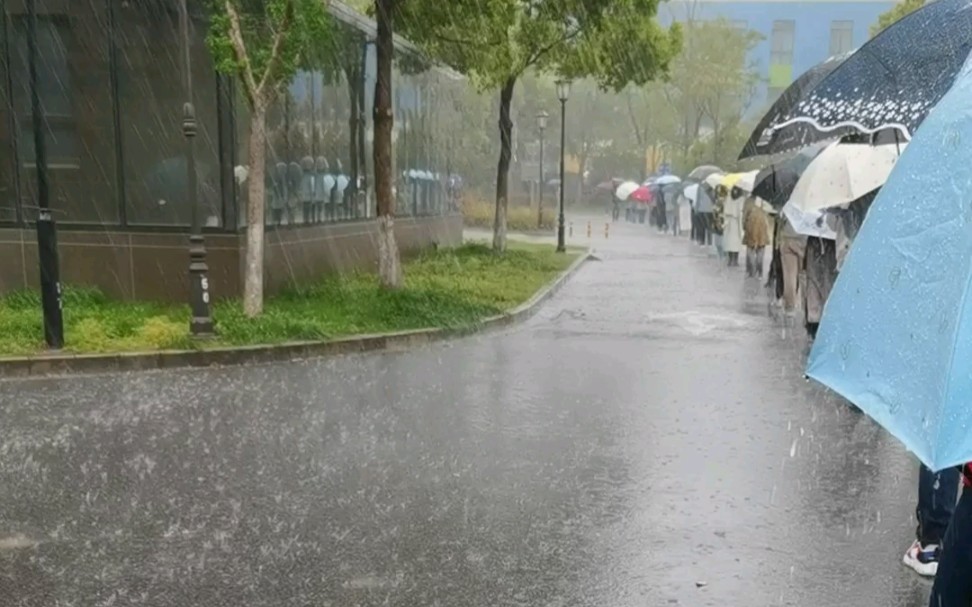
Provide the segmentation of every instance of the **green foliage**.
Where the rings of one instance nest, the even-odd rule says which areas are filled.
[[[257,344],[320,339],[366,333],[437,327],[458,327],[470,325],[524,302],[570,264],[577,256],[555,254],[551,247],[519,246],[500,256],[480,245],[470,245],[451,250],[430,251],[406,263],[406,285],[402,290],[391,291],[378,288],[372,275],[331,276],[305,288],[296,288],[267,300],[264,315],[251,319],[245,316],[239,301],[218,302],[213,309],[219,335],[212,342],[194,343],[188,335],[190,312],[186,306],[114,301],[98,290],[67,288],[64,295],[67,352],[118,352]],[[0,356],[35,354],[43,349],[43,329],[39,296],[36,291],[17,291],[0,297]]]
[[[211,11],[210,31],[207,40],[218,70],[237,77],[251,108],[257,103],[267,104],[275,94],[281,83],[288,81],[299,68],[306,57],[312,54],[324,54],[332,48],[329,42],[334,37],[333,26],[321,0],[209,0]]]
[[[497,89],[511,79],[516,80],[530,68],[553,72],[572,78],[593,75],[606,87],[621,88],[630,81],[645,82],[664,72],[679,43],[678,27],[666,33],[653,19],[657,9],[658,0],[564,0],[557,2],[523,2],[519,0],[413,0],[403,4],[397,19],[402,31],[434,56],[470,76],[482,91]]]
[[[882,31],[898,20],[925,5],[926,0],[901,0],[887,11],[879,15],[877,22],[870,27],[870,36],[875,36]]]
[[[684,28],[684,42],[682,51],[672,63],[670,74],[666,81],[652,85],[632,99],[641,106],[632,113],[644,126],[650,140],[667,147],[669,159],[681,164],[692,162],[692,149],[708,149],[710,155],[704,162],[713,162],[732,151],[738,151],[730,135],[739,129],[743,114],[751,99],[758,80],[757,72],[748,62],[748,53],[761,39],[755,32],[738,28],[721,19],[713,21],[689,21]],[[701,140],[710,140],[707,146],[698,146]]]
[[[683,43],[682,26],[676,22],[666,31],[653,18],[657,11],[657,2],[646,0],[629,0],[606,3],[601,9],[599,24],[568,53],[564,57],[561,64],[561,73],[573,79],[591,77],[602,89],[619,92],[631,84],[641,86],[667,75],[671,62],[679,53]]]

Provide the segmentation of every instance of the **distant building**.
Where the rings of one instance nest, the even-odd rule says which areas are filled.
[[[877,20],[879,15],[894,6],[894,0],[672,0],[659,8],[659,20],[666,25],[674,21],[709,20],[724,18],[737,27],[754,31],[763,37],[752,51],[750,57],[757,71],[760,81],[749,107],[751,113],[757,113],[771,102],[799,75],[828,57],[849,51],[862,45],[869,37],[869,29]]]

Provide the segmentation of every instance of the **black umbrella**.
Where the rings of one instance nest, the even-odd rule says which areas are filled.
[[[849,127],[865,134],[894,127],[908,139],[932,109],[950,88],[972,49],[972,2],[968,0],[936,0],[907,15],[870,40],[818,83],[804,100],[799,103],[788,120],[780,123],[781,127],[797,122],[809,123],[822,134]]]
[[[796,149],[814,141],[818,133],[811,125],[803,122],[792,122],[781,128],[777,126],[790,120],[794,110],[819,83],[847,59],[852,53],[848,53],[832,57],[806,71],[787,88],[773,104],[757,125],[739,156],[740,160],[754,156],[775,154]],[[834,137],[840,136],[837,132]]]
[[[753,191],[754,195],[768,202],[774,207],[779,208],[785,205],[800,177],[810,163],[827,145],[826,143],[818,143],[807,148],[790,158],[766,167],[757,174]]]

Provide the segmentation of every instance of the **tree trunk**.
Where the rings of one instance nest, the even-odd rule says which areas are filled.
[[[250,318],[259,316],[263,310],[264,231],[265,209],[266,131],[266,106],[259,102],[252,110],[250,124],[249,149],[248,198],[246,212],[247,227],[243,306],[245,315]]]
[[[345,71],[348,82],[348,88],[350,105],[349,120],[349,145],[350,161],[349,166],[351,175],[350,192],[350,197],[355,212],[353,216],[357,217],[358,184],[361,168],[359,162],[357,129],[358,131],[361,113],[361,109],[358,105],[357,78],[357,69],[349,69]]]
[[[580,205],[583,201],[583,195],[584,175],[588,158],[588,153],[585,149],[578,157],[578,168],[579,170],[575,197],[574,202],[575,206]]]
[[[499,129],[501,137],[501,150],[497,168],[496,191],[496,207],[494,225],[493,250],[497,252],[504,252],[506,248],[507,232],[508,189],[509,170],[512,154],[512,129],[513,125],[510,115],[513,94],[516,81],[516,77],[509,77],[501,88]]]
[[[392,111],[392,62],[394,57],[392,18],[395,0],[375,0],[377,23],[376,49],[377,67],[374,102],[374,147],[373,152],[379,233],[379,281],[383,288],[396,289],[402,286],[403,278],[398,249],[394,232],[394,220],[395,202],[393,191],[392,158],[392,132],[394,119]]]
[[[356,133],[358,140],[358,159],[359,175],[361,177],[360,192],[365,204],[365,208],[364,217],[371,217],[371,211],[368,194],[368,171],[366,159],[366,120],[365,109],[366,105],[365,92],[366,50],[362,52],[361,66],[358,72],[358,80],[357,84],[358,98],[357,102],[359,114],[359,121]]]

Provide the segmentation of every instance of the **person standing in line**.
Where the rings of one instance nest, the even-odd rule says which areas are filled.
[[[749,196],[746,200],[743,213],[744,213],[745,231],[743,242],[747,249],[746,260],[746,271],[747,277],[757,277],[762,278],[763,273],[764,255],[765,247],[769,245],[769,230],[767,216],[755,197]]]
[[[801,273],[804,269],[807,243],[807,237],[798,233],[784,214],[780,213],[778,221],[782,223],[780,230],[779,245],[783,278],[783,290],[784,312],[785,321],[789,323],[795,318],[795,311]]]
[[[805,327],[810,338],[815,339],[823,313],[826,302],[836,279],[836,245],[833,239],[812,236],[807,238],[805,261],[806,281],[805,300]]]
[[[962,494],[955,508],[942,541],[934,582],[929,602],[929,607],[967,607],[972,604],[972,464],[965,464],[961,469],[963,484]]]
[[[727,189],[720,185],[716,190],[713,199],[713,208],[708,218],[708,222],[707,227],[717,256],[720,261],[725,258],[725,251],[723,238],[724,232],[724,220],[725,222],[724,207],[725,201],[728,195]]]
[[[662,190],[663,201],[665,205],[666,223],[666,227],[671,230],[673,235],[677,236],[679,232],[678,202],[679,196],[675,191],[665,186]]]
[[[728,258],[728,267],[739,267],[739,256],[743,242],[743,217],[744,193],[740,188],[733,186],[723,201],[723,246]]]
[[[916,518],[918,522],[915,539],[904,555],[903,562],[922,576],[934,577],[938,569],[942,543],[956,507],[961,473],[958,468],[949,468],[935,473],[922,464],[919,471],[918,498],[916,509]]]

